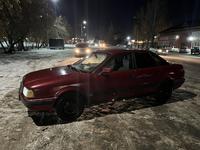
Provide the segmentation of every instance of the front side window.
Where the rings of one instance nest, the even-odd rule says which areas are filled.
[[[113,71],[124,71],[128,70],[133,69],[133,65],[132,56],[131,54],[127,54],[129,55],[119,56],[115,57],[110,60],[105,67],[111,68]]]
[[[90,72],[94,70],[96,68],[107,59],[108,55],[107,57],[107,54],[94,53],[88,57],[85,58],[81,61],[73,65],[73,67],[77,69],[78,70],[85,72]]]

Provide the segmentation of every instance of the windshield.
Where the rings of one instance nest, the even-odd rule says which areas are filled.
[[[81,61],[73,65],[74,68],[80,71],[85,72],[91,72],[96,68],[102,63],[106,60],[107,56],[107,54],[99,54],[96,53],[92,54],[89,56],[85,58]]]
[[[80,43],[75,46],[78,48],[87,48],[88,46],[88,44],[86,43]]]

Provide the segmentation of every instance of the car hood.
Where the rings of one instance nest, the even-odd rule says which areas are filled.
[[[41,86],[48,86],[48,85],[70,82],[75,82],[74,80],[79,78],[79,75],[80,73],[71,69],[69,68],[71,67],[57,67],[55,68],[50,68],[33,72],[30,73],[24,76],[23,83],[24,86],[28,88],[37,88]]]

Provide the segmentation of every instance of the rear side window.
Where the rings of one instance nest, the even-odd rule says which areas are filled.
[[[137,68],[148,68],[157,66],[156,62],[155,61],[151,56],[149,53],[140,52],[136,52],[135,55],[135,57]]]
[[[127,54],[129,55],[119,56],[115,57],[111,59],[105,67],[108,67],[113,69],[113,71],[126,71],[132,69],[133,69],[133,65],[132,56],[131,54]]]
[[[153,58],[156,63],[157,66],[168,65],[168,62],[167,62],[162,58],[157,55],[157,54],[150,52],[151,57]]]

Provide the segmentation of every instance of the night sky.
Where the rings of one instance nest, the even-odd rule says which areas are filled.
[[[89,33],[91,37],[98,36],[103,36],[108,30],[110,24],[113,24],[115,30],[122,32],[127,35],[132,33],[134,21],[133,18],[141,7],[145,5],[148,0],[60,0],[57,5],[57,9],[58,13],[66,17],[69,23],[72,27],[74,32],[75,33],[79,34],[81,21],[84,19],[88,20],[89,24]],[[200,0],[168,0],[168,15],[170,19],[169,21],[173,24],[184,23],[182,22],[200,20]]]

